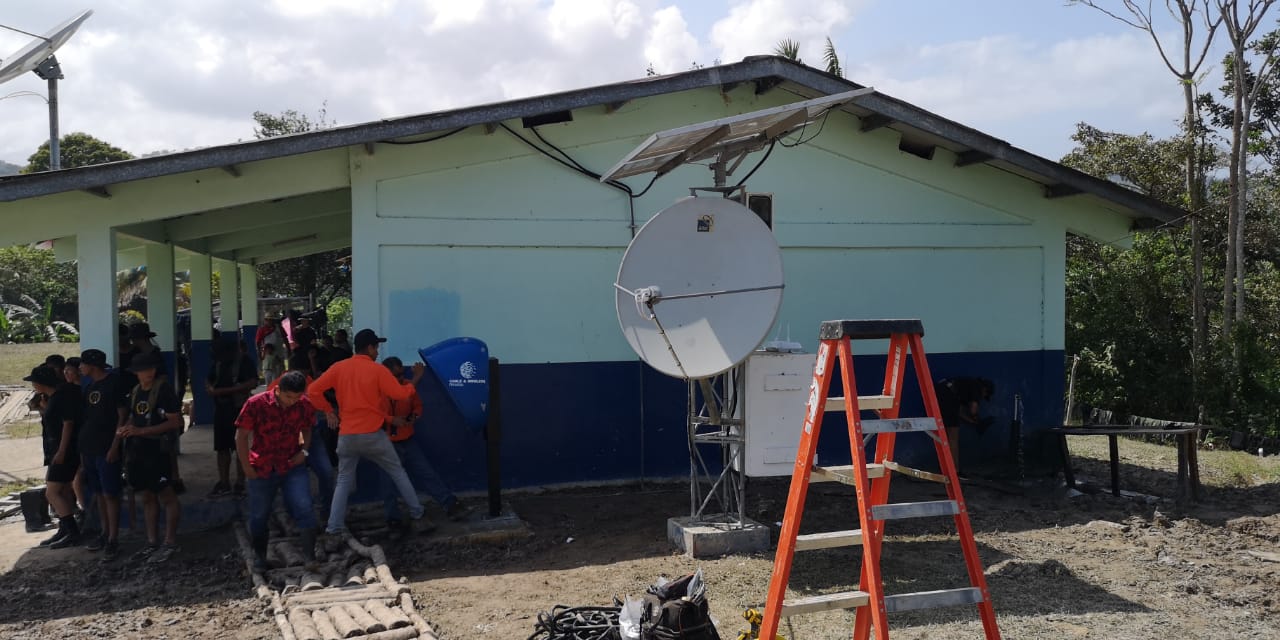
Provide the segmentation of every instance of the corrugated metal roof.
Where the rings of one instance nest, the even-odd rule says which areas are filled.
[[[761,55],[731,64],[546,95],[354,125],[93,166],[0,178],[0,203],[68,191],[100,189],[118,183],[206,169],[233,167],[239,164],[341,147],[421,136],[454,129],[579,108],[619,104],[636,99],[694,89],[755,83],[759,92],[780,86],[801,96],[816,97],[864,87],[859,84],[779,57]],[[864,126],[888,126],[915,142],[943,147],[960,156],[957,165],[985,163],[1044,185],[1046,196],[1088,194],[1101,198],[1135,220],[1136,227],[1178,222],[1187,212],[1119,185],[1091,176],[1016,147],[1004,141],[878,91],[858,99],[843,108],[864,120]]]

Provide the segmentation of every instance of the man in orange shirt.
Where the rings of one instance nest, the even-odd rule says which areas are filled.
[[[357,466],[361,458],[372,461],[391,477],[409,510],[413,531],[421,533],[431,532],[435,528],[424,516],[424,509],[383,426],[387,418],[387,400],[408,401],[425,371],[423,363],[414,363],[412,385],[403,385],[393,377],[389,370],[378,363],[379,347],[387,339],[377,336],[371,329],[361,329],[354,338],[355,356],[338,362],[307,387],[307,395],[318,410],[325,412],[328,425],[338,425],[339,433],[337,451],[340,463],[326,533],[336,535],[344,532],[347,501],[354,484]],[[334,390],[339,410],[337,414],[323,395],[330,389]]]
[[[407,474],[438,503],[442,506],[450,520],[464,519],[471,510],[459,500],[431,466],[422,448],[412,441],[415,420],[423,415],[423,405],[412,382],[404,378],[405,368],[400,358],[392,356],[383,360],[383,365],[404,385],[413,389],[412,397],[406,401],[389,400],[386,428],[394,447]],[[385,513],[391,531],[398,532],[401,516],[396,492],[390,478],[384,475],[382,489]]]

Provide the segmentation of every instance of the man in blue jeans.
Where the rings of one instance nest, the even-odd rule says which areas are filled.
[[[385,428],[405,471],[418,488],[425,490],[444,509],[450,520],[462,520],[470,513],[470,509],[460,501],[430,464],[423,450],[413,440],[415,421],[423,415],[423,405],[411,381],[405,378],[406,371],[401,358],[393,356],[384,359],[383,364],[401,384],[413,390],[409,400],[388,399],[387,421]],[[390,476],[382,474],[382,487],[385,512],[389,529],[394,537],[399,535],[402,523],[396,488]]]
[[[275,388],[253,396],[245,404],[236,421],[236,450],[247,481],[249,504],[248,528],[254,553],[254,569],[261,572],[267,570],[268,523],[277,492],[281,494],[299,532],[300,546],[309,564],[314,562],[317,524],[311,501],[310,480],[306,464],[313,426],[315,422],[315,410],[304,395],[307,385],[306,376],[300,372],[294,371],[284,374]]]

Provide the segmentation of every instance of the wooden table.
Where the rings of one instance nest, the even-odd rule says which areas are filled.
[[[1203,426],[1181,427],[1164,429],[1147,427],[1127,427],[1120,425],[1100,425],[1096,426],[1064,427],[1050,428],[1049,432],[1059,435],[1060,441],[1064,476],[1069,489],[1076,486],[1067,443],[1067,436],[1107,436],[1109,440],[1111,486],[1113,495],[1120,496],[1118,437],[1122,435],[1166,435],[1176,437],[1178,462],[1177,479],[1177,498],[1180,502],[1189,495],[1193,502],[1199,502],[1200,486],[1196,437]]]

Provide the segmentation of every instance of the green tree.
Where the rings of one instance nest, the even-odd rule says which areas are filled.
[[[351,295],[350,252],[348,248],[257,265],[259,292],[263,296],[312,297],[319,307],[324,307],[336,297]],[[336,122],[329,120],[326,106],[322,105],[315,119],[292,109],[276,114],[254,111],[253,118],[256,124],[254,137],[260,139],[306,132],[335,126]]]
[[[35,306],[41,308],[51,304],[52,319],[73,322],[78,319],[77,298],[77,270],[74,264],[57,262],[52,251],[23,245],[0,248],[0,300],[17,303],[25,296],[38,302]]]
[[[60,137],[60,153],[61,165],[63,169],[134,159],[132,154],[86,133],[76,132]],[[28,158],[28,162],[21,172],[30,173],[48,171],[50,166],[50,155],[49,144],[47,140],[38,147],[35,153]]]

